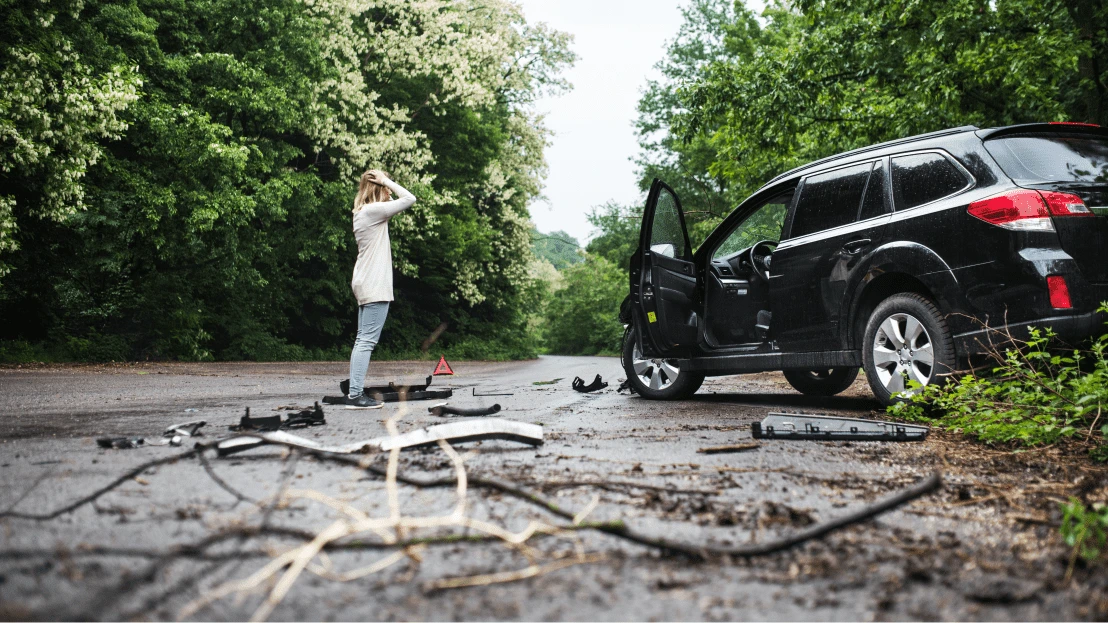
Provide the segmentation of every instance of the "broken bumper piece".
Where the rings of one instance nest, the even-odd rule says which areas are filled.
[[[443,399],[449,398],[453,396],[453,389],[445,389],[443,390],[433,390],[405,392],[367,393],[367,395],[376,400],[383,402],[398,402]],[[321,399],[324,404],[341,405],[346,404],[346,395],[340,396],[326,396]]]
[[[294,429],[325,425],[326,421],[320,403],[316,402],[313,408],[300,411],[283,420],[280,415],[263,416],[257,417],[251,416],[249,407],[246,408],[245,415],[240,419],[240,423],[229,427],[231,431],[242,432],[256,431],[261,432],[275,431],[281,429]]]
[[[465,416],[486,416],[495,414],[501,411],[501,405],[495,404],[490,407],[469,408],[455,407],[443,403],[428,408],[428,412],[435,416],[444,417],[448,415]]]
[[[930,427],[882,421],[802,414],[771,413],[760,422],[752,422],[752,434],[755,439],[781,439],[835,441],[921,441],[925,439]]]
[[[428,376],[425,384],[403,385],[397,385],[391,381],[388,385],[365,387],[362,394],[382,402],[393,402],[427,400],[450,398],[453,394],[452,389],[434,390],[428,389],[434,377]],[[322,403],[335,405],[346,404],[346,398],[349,394],[349,379],[340,382],[341,396],[323,396]]]
[[[508,440],[534,446],[543,445],[543,431],[542,426],[499,419],[456,422],[424,428],[395,436],[380,437],[338,446],[327,446],[308,439],[280,431],[243,434],[216,442],[214,446],[219,456],[226,456],[270,444],[280,445],[314,451],[341,454],[360,454],[389,451],[395,448],[403,449],[434,445],[443,440],[453,443],[489,440]]]
[[[586,385],[581,377],[575,377],[570,386],[575,390],[582,393],[590,393],[608,387],[607,383],[603,381],[601,375],[597,374],[591,384]]]

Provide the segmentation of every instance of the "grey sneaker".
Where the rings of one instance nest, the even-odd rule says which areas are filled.
[[[356,398],[347,397],[345,409],[378,409],[383,407],[383,402],[371,398],[363,394]]]

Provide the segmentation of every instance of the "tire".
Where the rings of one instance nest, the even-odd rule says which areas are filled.
[[[645,398],[655,400],[674,400],[685,399],[691,396],[699,389],[705,378],[704,374],[681,370],[679,360],[667,359],[648,359],[643,357],[639,351],[637,336],[635,328],[629,328],[625,333],[621,358],[628,381],[637,394]]]
[[[951,333],[943,316],[935,304],[926,297],[913,293],[902,293],[891,296],[880,303],[868,319],[862,345],[863,367],[875,398],[886,406],[907,398],[896,395],[907,389],[904,375],[925,385],[944,382],[957,366],[956,356]]]
[[[857,377],[859,372],[859,368],[837,368],[833,369],[807,370],[785,370],[783,374],[790,385],[802,394],[816,396],[834,396],[848,389]]]

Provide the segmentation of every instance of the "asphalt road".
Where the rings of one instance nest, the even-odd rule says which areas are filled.
[[[249,619],[273,590],[288,590],[268,618],[275,620],[448,619],[727,620],[1104,620],[1108,615],[1108,570],[1078,566],[1067,581],[1068,551],[1057,536],[1058,502],[1077,492],[1104,497],[1108,473],[1058,448],[1022,453],[992,449],[934,430],[925,443],[767,441],[748,452],[706,455],[697,448],[750,441],[750,424],[772,410],[883,417],[861,379],[842,396],[821,400],[795,394],[778,373],[710,379],[692,400],[662,404],[614,392],[621,373],[617,359],[547,357],[509,364],[454,362],[455,377],[437,377],[435,386],[454,388],[453,406],[503,406],[498,417],[543,425],[545,445],[535,448],[501,440],[457,445],[470,480],[464,513],[469,525],[370,531],[340,538],[295,578],[278,564],[250,590],[217,599],[217,588],[251,577],[274,559],[338,523],[401,515],[425,523],[458,510],[453,488],[399,486],[394,510],[383,478],[359,468],[268,447],[208,462],[214,478],[194,456],[149,468],[96,499],[45,521],[12,516],[61,510],[146,462],[186,453],[189,446],[103,450],[93,440],[100,436],[157,436],[168,424],[205,418],[207,441],[219,437],[249,406],[254,414],[285,413],[337,392],[346,364],[161,364],[7,367],[0,374],[0,618]],[[540,494],[587,524],[621,522],[638,533],[690,544],[728,547],[763,542],[854,511],[938,471],[944,472],[945,488],[896,510],[780,553],[752,558],[713,556],[702,562],[590,529],[580,529],[537,504],[480,485],[492,478]],[[426,412],[428,403],[414,402],[366,412],[325,406],[327,425],[296,432],[320,443],[339,444],[388,434],[384,420],[396,417],[399,432],[444,422]],[[451,481],[456,469],[444,449],[402,452],[397,472],[403,477]],[[370,380],[415,382],[431,371],[432,363],[372,363]],[[513,544],[474,538],[497,528],[518,533],[533,523],[570,528]],[[599,372],[612,386],[588,396],[570,390],[574,375],[590,381]],[[360,457],[372,468],[386,468],[387,455]],[[382,542],[426,538],[398,551]],[[456,577],[484,585],[447,589]],[[473,397],[473,387],[511,396]],[[194,613],[181,609],[209,597]]]

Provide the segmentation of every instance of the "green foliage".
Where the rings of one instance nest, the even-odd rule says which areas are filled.
[[[395,300],[381,345],[383,352],[418,353],[422,340],[443,321],[449,325],[436,348],[519,358],[533,355],[540,344],[525,332],[541,289],[529,272],[531,259],[527,204],[541,188],[545,131],[528,105],[543,90],[564,88],[559,72],[573,59],[566,35],[525,23],[520,8],[500,0],[386,0],[362,6],[334,0],[211,0],[90,0],[86,2],[2,0],[6,36],[0,48],[0,142],[0,273],[9,270],[0,287],[0,339],[40,345],[40,350],[79,358],[294,359],[337,356],[352,342],[357,308],[348,284],[356,253],[349,218],[358,172],[369,166],[384,167],[420,198],[416,206],[390,223],[397,274]]]
[[[630,258],[638,247],[642,216],[642,206],[623,206],[610,202],[592,209],[587,218],[591,225],[596,228],[596,235],[591,239],[586,248],[587,253],[601,256],[625,271],[628,267]]]
[[[1066,545],[1072,548],[1072,555],[1067,577],[1072,573],[1074,564],[1079,557],[1089,565],[1099,560],[1108,550],[1108,506],[1096,502],[1088,507],[1076,498],[1071,498],[1068,503],[1062,504],[1063,518],[1060,528],[1060,533]]]
[[[891,414],[914,419],[936,417],[935,423],[947,429],[963,432],[989,443],[1017,443],[1028,446],[1050,444],[1064,438],[1084,438],[1094,444],[1093,457],[1103,458],[1108,431],[1104,410],[1108,408],[1108,335],[1093,340],[1088,350],[1062,350],[1051,348],[1052,332],[1033,329],[1025,347],[993,354],[995,367],[986,375],[969,374],[947,384],[933,384],[916,390],[908,402],[895,404],[888,408]],[[1102,306],[1100,312],[1108,312],[1108,307]]]
[[[540,232],[536,229],[532,229],[532,251],[537,258],[549,261],[557,270],[561,270],[585,260],[580,250],[580,243],[566,232],[560,230],[546,234]]]
[[[553,295],[546,308],[546,339],[549,350],[554,353],[589,355],[618,353],[624,328],[618,319],[619,306],[627,292],[627,273],[605,257],[590,254],[583,263],[571,267],[564,271],[562,288]]]
[[[929,2],[872,0],[805,0],[795,3],[773,3],[764,13],[765,27],[752,26],[748,16],[738,13],[709,28],[715,35],[707,61],[671,53],[672,62],[685,68],[685,80],[673,80],[666,97],[679,101],[668,120],[670,142],[657,143],[662,154],[653,160],[692,162],[703,149],[709,161],[701,171],[727,183],[728,192],[744,196],[780,172],[827,155],[889,139],[967,124],[986,126],[1069,119],[1108,123],[1108,68],[1095,60],[1108,56],[1108,6],[1086,0],[944,0]]]

